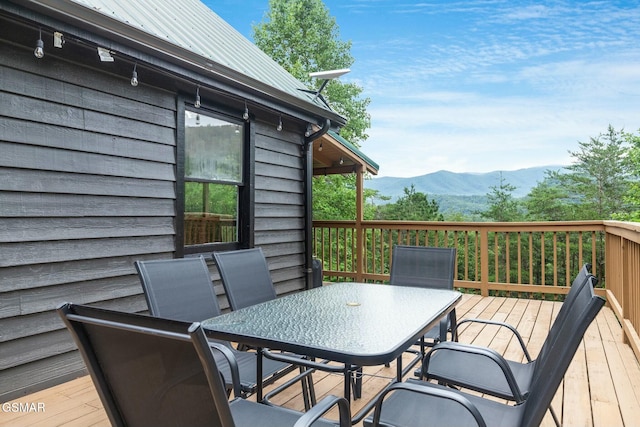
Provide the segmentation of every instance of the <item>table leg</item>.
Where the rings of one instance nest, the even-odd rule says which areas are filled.
[[[352,373],[351,366],[347,364],[345,364],[344,369],[344,397],[349,403],[351,400],[351,385]]]
[[[402,356],[399,356],[397,359],[397,380],[398,382],[402,382],[403,376],[402,359]]]
[[[256,364],[257,362],[256,371],[256,402],[262,402],[263,398],[263,349],[260,347],[256,349],[257,354],[256,357],[257,357]]]

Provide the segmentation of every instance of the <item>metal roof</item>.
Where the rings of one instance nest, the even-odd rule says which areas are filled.
[[[22,4],[78,21],[142,46],[167,54],[173,58],[199,67],[202,72],[208,71],[265,94],[336,122],[344,124],[344,118],[313,99],[312,94],[299,90],[308,88],[216,14],[199,0],[102,0],[27,0]]]

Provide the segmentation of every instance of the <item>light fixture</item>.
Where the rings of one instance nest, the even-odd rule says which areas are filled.
[[[132,74],[131,80],[130,81],[131,85],[135,87],[139,84],[137,72],[136,70],[137,64],[134,64],[134,68]]]
[[[55,31],[53,35],[54,37],[54,47],[57,48],[62,48],[65,42],[63,33]]]
[[[44,56],[44,44],[42,38],[42,32],[40,28],[39,33],[39,38],[36,43],[36,47],[34,51],[34,56],[39,59],[43,58]]]
[[[245,104],[245,107],[244,111],[243,116],[242,116],[245,121],[249,121],[249,112],[246,101],[245,100],[244,106]]]
[[[339,163],[341,166],[344,162],[344,158],[342,157],[340,157]]]
[[[312,131],[312,127],[311,124],[307,124],[307,126],[305,132],[305,137],[309,137],[310,136]]]
[[[198,127],[200,124],[200,115],[198,114],[196,114],[195,122]]]
[[[323,143],[324,142],[320,141],[320,144],[318,148],[318,151],[322,151],[323,149]]]
[[[110,51],[107,49],[98,46],[97,50],[99,57],[102,62],[114,62],[114,58],[111,55]]]
[[[281,115],[279,117],[279,121],[276,129],[278,130],[276,131],[282,131],[283,127]]]
[[[194,107],[196,108],[200,108],[201,106],[201,101],[199,93],[199,87],[197,87],[196,96],[194,103]]]

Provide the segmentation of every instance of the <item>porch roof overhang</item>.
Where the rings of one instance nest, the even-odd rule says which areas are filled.
[[[335,174],[342,174],[355,173],[359,168],[373,175],[377,175],[380,166],[372,160],[354,145],[332,130],[313,142],[313,172],[314,176]]]

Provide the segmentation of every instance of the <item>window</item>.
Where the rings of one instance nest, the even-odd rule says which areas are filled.
[[[184,204],[183,225],[184,245],[186,253],[203,251],[211,248],[201,246],[231,244],[238,245],[241,241],[241,232],[243,191],[245,186],[245,126],[239,122],[235,123],[200,110],[184,110],[184,193]]]

